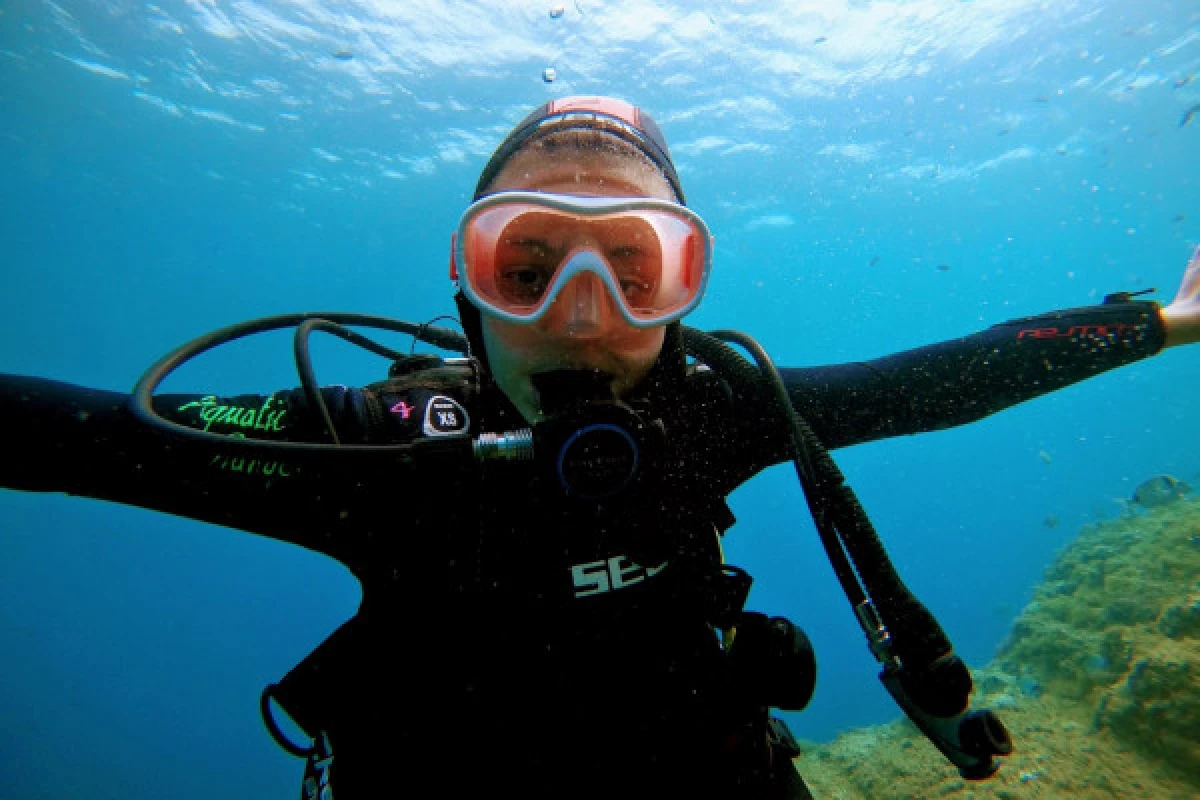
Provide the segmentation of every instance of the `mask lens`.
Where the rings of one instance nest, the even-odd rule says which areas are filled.
[[[513,318],[532,319],[540,315],[569,279],[581,269],[595,272],[628,316],[645,324],[659,324],[688,306],[702,290],[707,262],[707,233],[688,216],[657,208],[613,210],[585,208],[578,212],[526,202],[500,202],[468,213],[460,232],[463,251],[463,276],[478,301]],[[600,259],[577,257],[582,253],[592,254]]]
[[[653,241],[653,269],[639,273],[640,280],[635,280],[633,275],[629,276],[625,297],[627,307],[634,316],[645,320],[676,314],[697,298],[703,286],[704,271],[707,267],[706,234],[690,220],[662,211],[648,211],[641,214],[641,218],[653,233],[647,239]],[[648,279],[653,273],[653,280]]]

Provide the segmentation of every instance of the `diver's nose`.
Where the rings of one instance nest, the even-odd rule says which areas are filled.
[[[559,307],[560,328],[569,337],[585,338],[602,334],[608,327],[612,311],[610,307],[611,303],[606,287],[598,276],[589,272],[583,272],[571,278],[555,302]]]

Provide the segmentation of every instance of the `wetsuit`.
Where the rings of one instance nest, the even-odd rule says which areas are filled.
[[[753,677],[735,673],[714,631],[720,535],[734,522],[723,499],[749,477],[790,455],[778,426],[763,416],[763,397],[687,365],[678,336],[669,336],[663,356],[628,401],[666,433],[637,485],[614,502],[570,500],[536,472],[476,466],[448,453],[415,463],[393,454],[250,455],[215,444],[181,439],[142,425],[129,410],[127,395],[28,377],[0,376],[0,436],[9,457],[0,462],[0,486],[24,490],[65,492],[147,507],[281,539],[340,559],[363,583],[359,613],[281,683],[279,699],[309,733],[326,732],[333,747],[332,785],[339,800],[406,794],[406,786],[433,786],[440,797],[473,797],[511,791],[525,797],[806,797],[787,756],[768,729],[767,698],[756,694]],[[1159,351],[1165,335],[1154,303],[1117,302],[1001,324],[974,335],[864,363],[781,370],[794,405],[829,449],[961,424]],[[523,424],[510,402],[485,378],[457,383],[419,371],[364,388],[329,387],[321,390],[342,443],[392,443],[514,429]],[[172,420],[232,437],[327,442],[326,426],[297,389],[268,396],[160,396],[155,408]]]

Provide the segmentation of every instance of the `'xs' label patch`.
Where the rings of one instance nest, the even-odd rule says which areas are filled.
[[[423,433],[428,436],[446,436],[461,435],[467,432],[469,427],[469,418],[465,409],[454,399],[440,395],[436,395],[431,398],[427,404],[423,424]]]
[[[666,561],[656,566],[644,567],[631,560],[626,556],[620,555],[601,560],[574,565],[570,568],[574,586],[574,596],[578,598],[614,591],[639,583],[658,574],[668,565]]]

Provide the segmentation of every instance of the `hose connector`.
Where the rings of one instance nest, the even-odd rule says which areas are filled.
[[[491,461],[528,462],[534,459],[533,433],[531,428],[523,428],[501,433],[483,433],[473,440],[471,449],[477,462]]]

